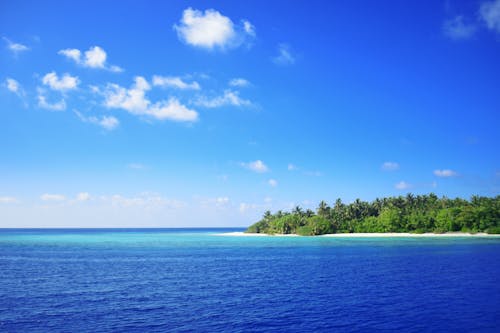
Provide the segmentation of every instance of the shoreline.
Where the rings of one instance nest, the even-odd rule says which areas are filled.
[[[337,238],[398,238],[396,237],[405,238],[439,238],[462,237],[475,237],[479,238],[490,237],[500,237],[500,234],[474,233],[453,232],[440,234],[434,233],[424,233],[420,234],[410,233],[348,233],[328,234],[313,236],[302,236],[295,234],[272,234],[256,233],[234,232],[224,233],[216,234],[216,236],[245,237],[314,237]]]

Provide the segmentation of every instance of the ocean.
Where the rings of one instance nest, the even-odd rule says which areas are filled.
[[[0,332],[500,332],[500,238],[360,238],[284,237],[231,237],[218,235],[243,229],[0,229]]]

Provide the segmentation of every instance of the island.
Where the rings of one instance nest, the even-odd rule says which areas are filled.
[[[341,233],[412,233],[417,234],[432,233],[441,234],[454,232],[500,234],[500,196],[493,197],[473,196],[468,200],[457,198],[439,197],[433,193],[426,195],[414,195],[410,193],[405,196],[378,198],[370,202],[362,201],[358,199],[349,204],[344,204],[341,199],[337,199],[331,207],[324,201],[319,202],[316,212],[309,209],[304,210],[298,205],[290,212],[277,211],[274,215],[269,211],[265,212],[261,220],[248,227],[245,233],[252,234],[292,234],[306,236],[310,236]]]

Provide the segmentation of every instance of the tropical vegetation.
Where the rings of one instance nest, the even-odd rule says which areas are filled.
[[[250,233],[318,235],[332,233],[376,233],[399,232],[422,233],[431,232],[435,233],[456,232],[484,232],[500,234],[500,196],[493,197],[473,196],[468,200],[458,198],[452,199],[445,197],[439,197],[432,193],[427,195],[417,195],[409,194],[405,196],[378,198],[370,202],[362,201],[358,199],[348,205],[337,199],[331,207],[324,201],[320,202],[315,212],[309,209],[305,210],[298,205],[290,212],[277,211],[274,215],[269,211],[265,212],[261,220],[249,227],[245,232]]]

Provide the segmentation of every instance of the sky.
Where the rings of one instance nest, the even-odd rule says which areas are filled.
[[[21,1],[0,2],[0,227],[212,227],[247,226],[259,219],[265,210],[288,210],[297,205],[314,210],[321,199],[331,204],[339,197],[345,202],[411,193],[468,198],[473,195],[496,196],[500,190],[500,0],[456,1],[191,1]]]

